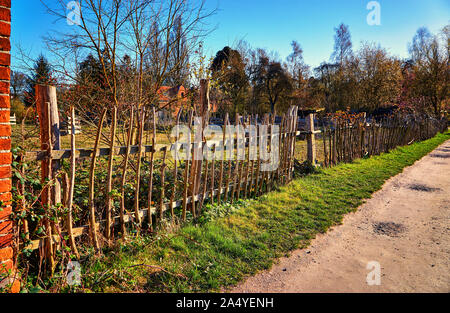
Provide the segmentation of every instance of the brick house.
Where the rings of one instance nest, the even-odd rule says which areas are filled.
[[[169,123],[175,120],[181,108],[185,107],[189,104],[188,100],[185,87],[181,85],[173,87],[167,86],[161,86],[158,91],[159,99],[159,107],[165,107],[162,110],[157,113],[157,119],[159,124]],[[167,105],[166,107],[163,106]]]

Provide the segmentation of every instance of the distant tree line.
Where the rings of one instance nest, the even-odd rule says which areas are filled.
[[[245,42],[240,42],[235,49],[226,47],[217,53],[212,63],[212,79],[215,85],[214,94],[222,112],[260,113],[282,111],[290,105],[295,104],[307,109],[312,108],[323,108],[328,112],[342,111],[346,110],[372,112],[380,108],[394,106],[437,115],[448,109],[449,101],[449,54],[450,26],[446,26],[439,35],[433,35],[425,28],[420,28],[409,45],[410,59],[403,60],[391,55],[382,47],[373,43],[363,43],[358,50],[354,51],[348,26],[341,24],[335,30],[334,49],[329,62],[324,62],[312,70],[304,61],[302,48],[298,42],[292,41],[292,54],[283,62],[274,54],[262,49],[253,49]]]
[[[252,48],[246,41],[241,41],[234,47],[225,47],[209,60],[203,55],[201,38],[208,33],[197,28],[201,21],[209,16],[202,7],[194,7],[185,0],[170,0],[166,7],[156,10],[152,1],[121,0],[117,1],[96,1],[86,4],[84,20],[77,33],[45,38],[55,55],[62,56],[61,61],[51,65],[42,54],[28,73],[13,71],[11,80],[12,110],[22,117],[25,108],[33,105],[35,84],[56,83],[59,87],[58,93],[63,106],[75,105],[85,120],[97,116],[103,107],[118,108],[124,115],[133,105],[137,108],[156,106],[156,110],[171,109],[170,101],[162,106],[158,104],[158,91],[161,86],[175,86],[184,85],[188,91],[189,105],[196,102],[200,78],[208,78],[211,83],[211,99],[218,108],[217,114],[222,116],[225,112],[261,114],[269,112],[284,112],[291,104],[306,109],[324,108],[326,112],[347,111],[364,111],[370,113],[385,107],[397,107],[419,112],[438,115],[449,109],[449,82],[450,26],[445,26],[439,34],[432,34],[425,28],[418,29],[409,46],[409,58],[404,60],[391,55],[379,45],[372,43],[363,43],[356,51],[353,46],[348,25],[342,24],[335,28],[334,47],[329,61],[312,68],[304,62],[302,46],[296,41],[291,42],[292,52],[283,62],[276,53],[259,48]],[[97,18],[95,13],[108,11],[108,23]],[[66,59],[71,54],[71,63]],[[98,3],[101,7],[92,4]]]

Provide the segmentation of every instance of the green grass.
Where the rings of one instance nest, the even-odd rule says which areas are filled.
[[[331,226],[340,224],[344,215],[353,211],[382,186],[387,179],[401,172],[403,168],[414,163],[450,137],[449,131],[429,140],[393,150],[389,153],[322,170],[309,176],[297,179],[287,186],[283,187],[256,200],[239,202],[235,204],[212,208],[197,224],[190,223],[172,232],[162,232],[154,237],[145,237],[120,244],[108,251],[101,257],[92,257],[84,261],[84,269],[83,282],[85,291],[89,290],[101,292],[141,291],[146,292],[188,292],[217,291],[232,285],[261,270],[270,268],[275,259],[299,247],[306,247],[316,234],[326,232]],[[144,265],[159,266],[165,270]]]

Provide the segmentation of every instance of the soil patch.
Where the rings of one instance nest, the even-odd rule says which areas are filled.
[[[390,237],[397,237],[402,233],[406,231],[406,227],[404,225],[395,223],[393,222],[381,222],[373,224],[373,229],[376,234],[389,236]]]
[[[408,188],[412,190],[424,192],[434,192],[442,190],[439,188],[430,187],[422,184],[410,184]]]

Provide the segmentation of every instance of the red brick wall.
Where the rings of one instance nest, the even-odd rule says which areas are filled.
[[[0,271],[9,270],[14,270],[12,242],[12,223],[9,216],[12,210],[10,205],[11,195],[11,151],[11,128],[9,124],[10,110],[10,67],[11,57],[10,53],[11,47],[10,39],[11,31],[11,0],[0,0],[0,199],[3,203],[0,212]],[[11,291],[17,292],[20,287],[17,281],[9,281],[6,283],[13,283],[13,287]]]

